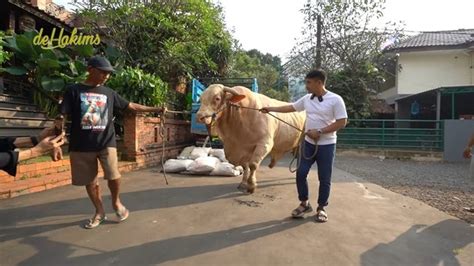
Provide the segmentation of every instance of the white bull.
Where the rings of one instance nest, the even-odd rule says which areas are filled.
[[[243,178],[238,188],[253,194],[257,185],[256,173],[262,160],[270,153],[271,158],[270,169],[287,152],[293,151],[298,145],[301,133],[297,130],[268,115],[255,110],[234,107],[231,102],[236,102],[237,106],[259,109],[265,107],[287,105],[288,103],[272,99],[264,95],[255,93],[244,87],[240,86],[229,88],[219,84],[212,84],[201,95],[201,106],[197,113],[197,120],[209,126],[213,120],[212,116],[215,114],[213,127],[212,129],[223,142],[226,157],[232,164],[242,166],[244,170]],[[292,113],[276,113],[275,115],[281,119],[298,128],[303,129],[305,118],[304,112],[296,112]]]

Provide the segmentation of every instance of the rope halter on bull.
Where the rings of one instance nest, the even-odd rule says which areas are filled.
[[[317,154],[318,148],[317,143],[315,148],[314,153],[307,157],[305,151],[305,128],[301,129],[287,122],[275,115],[269,112],[263,114],[266,114],[274,118],[296,130],[302,133],[299,141],[298,148],[298,152],[294,154],[289,166],[289,171],[292,173],[296,172],[299,167],[301,162],[301,158],[304,158],[306,160],[313,160]],[[228,103],[229,107],[245,109],[250,110],[261,112],[261,109],[257,108],[238,105],[239,102],[243,100],[245,96],[239,94],[234,90],[224,86],[224,92],[233,94],[234,97],[231,98]],[[211,139],[211,128],[217,120],[217,117],[220,112],[224,111],[227,106],[226,104],[223,104],[221,108],[216,112],[215,112],[210,116],[212,117],[211,124],[207,126],[208,134]],[[298,163],[295,169],[291,169],[295,161]]]

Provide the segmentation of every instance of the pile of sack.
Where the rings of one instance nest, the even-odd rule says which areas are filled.
[[[224,149],[214,149],[206,147],[199,147],[191,146],[185,148],[177,158],[178,159],[170,159],[165,162],[164,169],[167,173],[175,173],[186,174],[201,175],[224,176],[240,176],[243,172],[243,168],[239,166],[237,167],[229,163],[225,157]]]

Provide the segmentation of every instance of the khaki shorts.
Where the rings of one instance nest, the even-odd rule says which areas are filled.
[[[116,148],[109,147],[98,152],[70,152],[70,160],[72,176],[72,184],[78,186],[83,186],[97,182],[98,168],[98,160],[100,163],[104,173],[104,179],[109,180],[114,180],[120,178],[121,176],[118,169],[118,160]]]

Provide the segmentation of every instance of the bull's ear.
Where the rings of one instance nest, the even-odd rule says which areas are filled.
[[[237,103],[243,100],[246,96],[238,93],[235,89],[227,87],[224,87],[224,92],[226,93],[225,97],[227,101],[229,101],[232,103]]]

